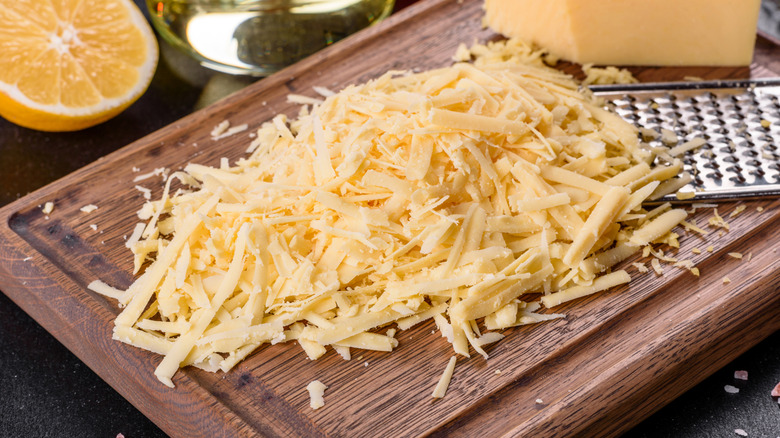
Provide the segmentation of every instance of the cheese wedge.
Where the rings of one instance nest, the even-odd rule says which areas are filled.
[[[732,66],[749,65],[752,59],[760,0],[653,0],[485,0],[485,21],[490,28],[506,36],[523,39],[548,49],[552,54],[569,61],[583,63],[626,65],[716,65]]]

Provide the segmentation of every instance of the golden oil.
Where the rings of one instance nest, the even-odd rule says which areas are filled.
[[[234,0],[230,1],[208,0],[146,0],[154,26],[167,42],[191,55],[203,65],[221,72],[259,76],[268,75],[384,18],[391,13],[395,0]]]

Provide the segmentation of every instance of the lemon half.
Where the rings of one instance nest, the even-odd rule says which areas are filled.
[[[140,97],[151,82],[158,60],[158,48],[154,34],[140,10],[129,0],[0,0],[0,116],[21,126],[44,131],[71,131],[90,127],[114,117]]]

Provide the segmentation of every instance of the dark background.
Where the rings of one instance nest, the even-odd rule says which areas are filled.
[[[120,432],[128,438],[161,437],[166,435],[4,295],[0,293],[0,437],[114,437]],[[152,84],[143,97],[120,116],[99,126],[75,133],[43,133],[20,128],[0,119],[0,206],[11,202],[93,161],[182,117],[218,98],[249,84],[252,80],[213,75],[187,62],[169,50],[163,50],[163,56]],[[627,433],[625,437],[735,437],[735,429],[742,429],[751,437],[780,438],[780,405],[770,398],[769,392],[780,380],[780,331],[753,348]],[[780,8],[775,0],[764,0],[760,22],[761,29],[780,38]],[[733,375],[736,370],[748,370],[749,381],[734,380]],[[733,385],[740,389],[739,394],[728,394],[723,385]],[[415,0],[399,0],[398,10]],[[134,0],[143,9],[143,0]]]

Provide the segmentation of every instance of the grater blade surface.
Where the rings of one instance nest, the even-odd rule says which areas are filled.
[[[780,78],[734,81],[704,81],[677,83],[654,83],[594,86],[590,87],[594,94],[604,99],[608,107],[639,128],[650,128],[660,133],[662,129],[673,131],[681,143],[699,137],[707,142],[698,149],[686,152],[683,157],[684,169],[694,179],[681,190],[697,192],[695,198],[686,201],[745,199],[780,195]],[[660,202],[682,202],[672,194],[659,198]],[[651,147],[664,145],[660,139],[646,141]]]

